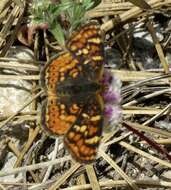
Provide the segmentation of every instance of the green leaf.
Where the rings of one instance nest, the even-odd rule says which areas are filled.
[[[70,29],[70,33],[73,30],[83,22],[85,21],[85,15],[86,11],[90,9],[94,4],[95,3],[91,0],[84,0],[80,3],[76,2],[77,1],[72,1],[72,6],[68,9],[66,10],[65,14],[68,20],[71,25]],[[65,0],[65,2],[69,2],[66,0]]]
[[[33,19],[33,23],[48,23],[49,27],[49,31],[53,34],[55,38],[59,43],[62,47],[65,43],[63,42],[65,41],[64,30],[62,26],[63,25],[56,22],[58,18],[61,14],[65,15],[66,20],[70,23],[70,27],[69,28],[66,32],[70,32],[80,25],[81,23],[85,21],[85,15],[86,11],[92,8],[101,2],[99,1],[101,0],[82,0],[82,2],[81,2],[77,0],[62,0],[61,3],[53,3],[52,4],[50,0],[39,1],[41,0],[33,0],[33,6],[32,11]]]
[[[65,2],[67,3],[57,4],[50,4],[49,7],[48,12],[49,12],[55,16],[61,15],[60,14],[68,9],[72,6],[72,3],[70,2]]]
[[[49,30],[53,35],[57,41],[58,41],[59,45],[64,46],[65,45],[65,41],[64,32],[61,27],[60,24],[56,23],[54,23],[53,28],[52,26]]]

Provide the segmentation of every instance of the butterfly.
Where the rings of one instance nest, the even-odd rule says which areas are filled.
[[[82,26],[71,34],[66,43],[66,50],[51,59],[42,70],[41,75],[41,84],[46,94],[46,99],[42,105],[41,120],[41,124],[45,130],[49,131],[52,135],[64,135],[64,143],[74,159],[81,163],[89,163],[95,160],[102,133],[104,105],[102,95],[101,97],[102,86],[100,82],[103,74],[104,56],[104,50],[102,37],[102,33],[99,26],[96,22],[91,22]]]

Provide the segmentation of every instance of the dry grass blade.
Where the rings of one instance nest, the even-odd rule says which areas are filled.
[[[1,38],[0,39],[1,39],[0,42],[0,46],[2,46],[3,42],[8,34],[8,30],[9,32],[11,27],[12,27],[12,22],[13,24],[14,20],[20,12],[20,8],[17,6],[14,7],[14,8],[8,16],[6,23],[8,24],[5,24],[0,33]]]
[[[162,65],[166,74],[169,73],[169,66],[165,58],[163,50],[160,44],[156,35],[156,32],[151,22],[148,22],[147,26],[149,31],[151,35],[155,46],[159,57]]]
[[[14,143],[10,142],[8,144],[9,149],[18,157],[16,158],[19,158],[21,153],[20,152],[16,147]],[[37,176],[38,175],[35,175],[33,171],[29,171],[31,175],[35,182],[40,183],[40,181]]]
[[[6,189],[0,182],[0,190],[6,190]]]
[[[120,80],[122,80],[124,82],[131,81],[129,82],[133,81],[138,82],[142,80],[146,80],[148,81],[149,79],[154,80],[156,79],[152,77],[158,77],[162,75],[164,73],[160,72],[155,72],[141,71],[137,71],[121,70],[117,70],[111,69],[111,71],[115,76],[120,78]],[[161,81],[159,77],[159,82],[164,83],[168,83],[168,81],[169,80],[165,79],[160,78],[162,79]]]
[[[131,106],[146,100],[152,98],[157,97],[155,96],[159,96],[165,93],[167,93],[171,91],[171,88],[167,88],[167,89],[157,91],[150,94],[148,94],[137,99],[138,100],[133,100],[123,105],[122,106],[122,107]]]
[[[92,190],[100,190],[100,186],[96,175],[95,172],[94,167],[93,169],[93,165],[87,165],[85,166],[86,170],[90,183]]]
[[[138,185],[138,186],[143,188],[144,186],[144,188],[149,187],[153,188],[154,187],[160,188],[161,187],[169,187],[167,188],[171,187],[171,182],[164,181],[160,180],[161,181],[155,180],[149,179],[151,180],[134,180],[132,181]],[[128,188],[128,183],[124,180],[107,180],[99,182],[101,188],[113,188],[111,187],[116,188],[122,187],[124,188]],[[91,185],[90,184],[86,184],[84,185],[79,185],[66,188],[62,188],[61,190],[89,190],[91,189]]]
[[[162,109],[161,109],[146,107],[141,107],[131,106],[127,106],[129,107],[124,107],[124,109],[122,113],[125,115],[157,115],[163,113],[163,115],[166,115],[167,113],[166,114],[164,110],[164,113]]]
[[[130,2],[139,7],[142,9],[151,9],[151,7],[146,1],[142,0],[129,0]]]
[[[128,177],[121,169],[107,154],[101,149],[99,149],[99,153],[111,166],[112,167],[118,172],[121,176],[130,186],[131,187],[133,188],[131,189],[138,190],[139,190],[138,186],[134,183],[136,182],[132,182],[134,181]]]
[[[24,0],[22,3],[22,6],[20,7],[16,5],[13,9],[7,16],[6,24],[4,24],[2,29],[0,33],[0,49],[2,49],[0,53],[0,56],[5,56],[14,42],[16,38],[17,31],[18,31],[20,27],[22,22],[25,9],[26,2]],[[10,36],[8,36],[9,32],[13,25],[15,20],[18,16],[17,23],[12,31]],[[4,42],[6,42],[5,46],[2,48]]]
[[[31,116],[27,115],[29,116],[18,116],[14,117],[14,120],[16,121],[12,121],[10,122],[12,126],[13,124],[13,126],[22,124],[23,122],[32,121],[38,121],[40,117],[38,116]],[[0,125],[4,123],[2,122],[0,122]],[[8,116],[4,117],[7,118],[8,118]]]
[[[21,152],[15,164],[14,163],[14,168],[18,167],[21,163],[23,158],[26,153],[30,148],[30,147],[38,134],[40,130],[40,128],[38,125],[34,130],[30,129],[29,132],[29,137],[27,142]]]
[[[130,9],[131,10],[126,11],[123,13],[119,15],[119,20],[118,18],[114,19],[112,19],[104,23],[101,27],[102,30],[106,32],[110,30],[116,25],[118,24],[118,19],[119,21],[119,23],[123,23],[127,21],[132,18],[135,18],[139,16],[143,13],[143,10],[138,7],[134,7]],[[152,9],[159,7],[162,5],[165,5],[167,8],[171,2],[170,0],[150,0],[149,2],[148,0],[149,7],[150,5]]]
[[[53,166],[52,164],[51,166],[49,166],[44,177],[42,182],[43,182],[47,181],[51,173]],[[56,138],[55,143],[54,151],[53,152],[52,159],[53,161],[56,157],[57,151],[58,151],[58,147],[59,141],[58,143],[58,138]]]
[[[109,133],[107,133],[103,136],[102,141],[104,143],[111,139],[111,137],[112,137],[119,131],[117,130],[119,129],[115,130]]]
[[[54,184],[49,188],[47,189],[50,190],[55,190],[59,188],[61,184],[62,185],[76,170],[82,165],[78,163],[75,163],[68,171],[55,182],[55,184]]]
[[[170,103],[169,105],[168,105],[162,110],[157,114],[148,120],[143,123],[143,125],[148,125],[153,122],[161,116],[165,114],[164,113],[168,111],[170,109],[171,105]]]
[[[165,78],[169,78],[171,75],[171,73],[168,74],[160,75],[152,77],[153,78],[148,78],[141,81],[139,81],[133,84],[131,84],[122,88],[122,92],[124,93],[130,90],[135,88],[140,87],[143,85],[147,84],[153,81]],[[167,84],[168,83],[168,79],[167,82],[164,84]]]
[[[136,148],[133,146],[123,141],[122,141],[118,143],[120,144],[120,145],[126,148],[131,151],[135,152],[140,155],[156,162],[161,165],[165,166],[169,168],[171,168],[171,163],[168,162],[160,159],[156,157],[151,155],[151,154],[145,152],[137,148]]]
[[[151,179],[149,180],[134,180],[135,183],[140,187],[145,188],[147,187],[156,188],[154,187],[159,188],[165,187],[170,188],[171,186],[171,182],[169,182],[161,180],[160,181]],[[114,187],[115,188],[119,187],[128,188],[128,183],[124,180],[115,180],[109,179],[111,180],[100,181],[99,183],[101,188],[110,188]],[[91,189],[91,185],[90,184],[87,184],[83,185],[77,185],[70,187],[64,188],[59,189],[61,190],[89,190]],[[1,184],[6,185],[23,186],[23,183],[5,182],[0,182]],[[26,185],[29,186],[34,185],[33,183],[30,183]],[[36,190],[42,190],[43,186],[41,188],[33,189]],[[29,188],[28,186],[28,190],[32,190]],[[47,186],[47,183],[46,184]]]
[[[32,80],[32,81],[36,80],[36,81],[40,79],[39,75],[28,75],[30,76],[26,75],[17,75],[19,76],[15,75],[0,75],[0,80],[10,80],[8,79],[13,80]]]
[[[132,134],[131,130],[130,132],[129,132],[124,135],[117,137],[112,140],[110,140],[110,141],[105,143],[103,146],[108,146],[112,144],[116,143],[126,138]]]
[[[6,69],[4,68],[12,69],[16,69],[14,68],[19,69],[21,69],[31,71],[38,71],[40,70],[37,66],[29,64],[23,63],[24,62],[19,62],[19,60],[6,60],[9,62],[3,62],[0,58],[0,68]]]
[[[170,145],[171,143],[171,138],[167,139],[155,139],[155,142],[159,144],[168,145]],[[148,142],[144,141],[139,142],[141,143],[148,144],[146,143]]]
[[[7,176],[13,174],[17,174],[21,172],[24,172],[30,170],[34,170],[42,168],[45,168],[51,165],[58,164],[69,160],[72,158],[69,156],[64,156],[66,157],[56,159],[52,161],[42,162],[37,164],[27,165],[29,166],[20,167],[13,169],[9,169],[5,171],[0,171],[0,177],[5,176]]]
[[[9,2],[9,0],[3,0],[1,1],[0,2],[0,12],[2,12],[8,4]]]
[[[126,122],[123,122],[123,126],[127,128],[128,130],[132,131],[135,135],[139,136],[140,139],[144,140],[153,148],[157,150],[160,154],[164,156],[170,161],[171,161],[171,157],[166,149],[158,144],[151,138],[148,137],[144,134],[140,132],[138,132],[140,131],[134,128]]]
[[[142,131],[145,132],[152,134],[156,134],[162,137],[164,137],[171,138],[171,133],[161,129],[158,129],[146,126],[136,123],[135,123],[128,121],[124,121],[127,123],[132,126],[132,127]]]
[[[24,6],[23,1],[19,0],[11,0],[19,6],[19,7],[23,8]]]

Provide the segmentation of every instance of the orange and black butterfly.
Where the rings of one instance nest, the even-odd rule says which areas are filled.
[[[101,86],[100,81],[103,75],[104,55],[101,30],[96,22],[90,22],[92,23],[86,24],[72,34],[66,44],[66,51],[55,57],[47,64],[41,73],[41,79],[42,87],[45,89],[47,97],[43,105],[41,117],[41,125],[47,130],[53,134],[58,135],[64,135],[64,142],[71,154],[77,161],[87,163],[91,162],[95,159],[102,132],[103,120],[103,110],[104,112],[103,100],[100,94],[101,92]]]

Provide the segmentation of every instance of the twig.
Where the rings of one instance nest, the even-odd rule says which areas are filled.
[[[147,137],[142,133],[141,133],[136,129],[133,128],[130,124],[125,121],[123,121],[123,125],[135,134],[139,136],[142,140],[144,140],[150,145],[157,150],[162,154],[164,154],[168,159],[169,160],[171,161],[171,157],[165,148],[164,148],[159,145],[153,140]]]

